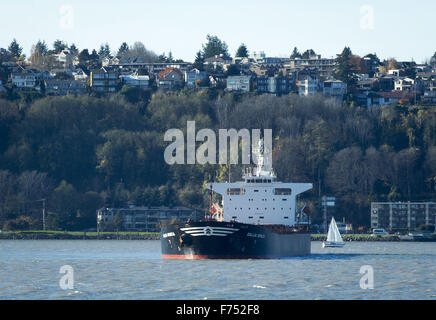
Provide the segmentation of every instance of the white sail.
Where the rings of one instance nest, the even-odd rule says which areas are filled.
[[[336,223],[334,217],[332,217],[332,220],[330,224],[328,233],[327,237],[327,241],[329,242],[338,243],[342,243],[343,241],[343,240],[339,231]]]

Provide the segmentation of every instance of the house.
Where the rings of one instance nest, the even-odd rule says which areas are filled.
[[[379,82],[377,78],[370,78],[368,77],[357,81],[356,88],[361,92],[367,91],[378,90],[379,86]]]
[[[262,76],[256,78],[257,89],[258,93],[267,93],[279,95],[288,94],[292,91],[294,82],[293,78],[288,76],[288,77],[279,76],[275,77]]]
[[[230,91],[245,92],[250,92],[251,88],[252,81],[251,76],[247,76],[241,75],[243,76],[228,76],[226,80],[227,85],[226,86],[226,90]]]
[[[184,76],[180,69],[179,68],[171,67],[167,67],[166,69],[158,73],[157,78],[157,85],[159,89],[166,90],[173,90],[178,89],[183,87],[184,80]]]
[[[398,104],[399,100],[403,98],[403,94],[400,92],[369,92],[367,96],[366,97],[366,106],[369,107],[378,107],[386,105],[394,104]]]
[[[308,76],[303,79],[304,80],[299,80],[297,84],[298,86],[298,92],[300,96],[311,96],[317,94],[320,90],[319,91],[320,84],[319,80]]]
[[[224,66],[232,64],[232,59],[226,57],[222,54],[218,55],[211,57],[205,59],[204,64],[206,68],[210,68],[217,69],[217,67],[220,67],[224,69]]]
[[[111,222],[116,215],[119,215],[121,219],[122,229],[128,231],[159,232],[162,223],[168,222],[176,220],[182,222],[189,220],[187,219],[198,220],[202,217],[202,214],[196,210],[185,207],[173,207],[171,208],[162,206],[160,207],[143,207],[131,206],[127,208],[102,208],[97,211],[97,221],[99,228]]]
[[[67,80],[52,79],[48,79],[44,81],[45,87],[45,93],[48,95],[63,96],[69,94],[82,94],[86,93],[86,85],[83,81]]]
[[[189,71],[185,71],[184,74],[185,79],[185,83],[188,88],[192,88],[196,87],[196,81],[198,80],[202,81],[206,79],[207,75],[206,76],[206,72],[198,70],[198,69],[195,68]]]
[[[308,58],[300,58],[290,59],[289,62],[291,69],[296,70],[300,70],[308,68],[312,68],[316,70],[319,77],[328,78],[333,74],[336,64],[336,60],[332,58],[323,58],[319,55],[312,55]]]
[[[394,90],[394,85],[395,77],[391,76],[384,75],[377,78],[378,82],[378,86],[380,91],[384,91],[386,92]]]
[[[425,90],[423,96],[423,102],[427,103],[434,104],[436,103],[436,78],[429,81],[428,86]]]
[[[118,70],[114,68],[107,67],[103,67],[100,69],[95,70],[90,73],[90,86],[92,91],[97,92],[104,92],[109,93],[116,92],[119,88],[119,79]]]
[[[327,80],[323,82],[323,94],[324,96],[334,98],[341,101],[343,100],[345,93],[346,95],[347,86],[345,83],[339,80]]]
[[[77,56],[73,55],[69,49],[65,49],[54,55],[55,58],[58,63],[60,68],[62,68],[67,69],[72,67],[73,66],[73,62],[77,62],[75,61],[78,60]]]
[[[150,79],[148,75],[121,75],[120,78],[123,85],[132,86],[140,88],[148,88],[149,86]]]
[[[398,77],[394,82],[394,90],[397,91],[411,91],[414,89],[415,79],[410,78],[406,77]]]
[[[88,76],[81,68],[76,68],[76,69],[72,71],[72,75],[74,78],[74,80],[78,81],[87,82],[89,77]]]
[[[37,80],[38,76],[35,72],[28,70],[23,70],[19,72],[15,72],[11,74],[11,79],[12,85],[17,88],[15,89],[22,90],[30,90],[34,89],[39,90],[39,86],[37,86]]]

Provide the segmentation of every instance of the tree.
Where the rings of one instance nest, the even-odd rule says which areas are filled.
[[[117,55],[118,56],[122,56],[128,53],[129,51],[129,47],[127,43],[125,42],[123,42],[118,50]]]
[[[130,49],[121,56],[136,59],[139,63],[139,61],[144,62],[155,62],[159,59],[158,58],[157,54],[150,50],[148,50],[142,42],[137,41],[129,48]]]
[[[101,44],[98,54],[100,58],[109,57],[111,52],[110,53],[110,48],[108,43],[104,43],[106,44]]]
[[[46,57],[48,53],[48,48],[44,40],[42,43],[39,39],[38,42],[34,45],[32,47],[31,51],[31,55],[29,59],[34,66],[39,67],[43,67],[46,63]]]
[[[8,50],[16,60],[24,60],[22,54],[22,49],[15,38],[14,38],[10,45],[9,44]]]
[[[345,47],[341,54],[337,55],[336,61],[337,65],[337,70],[335,73],[335,78],[342,81],[347,84],[348,89],[353,88],[357,81],[355,74],[355,68],[352,63],[351,59],[353,55],[351,50],[349,47]]]
[[[305,59],[309,59],[312,56],[316,54],[314,50],[313,49],[309,49],[305,51],[301,56],[301,58]]]
[[[193,64],[193,68],[195,68],[201,71],[205,70],[204,69],[204,62],[205,60],[203,55],[201,51],[198,51],[196,55],[195,60]]]
[[[75,44],[74,43],[72,44],[71,45],[69,49],[71,53],[71,54],[76,55],[79,53],[79,50]]]
[[[48,223],[51,228],[56,229],[67,230],[71,230],[75,228],[77,223],[76,219],[78,214],[80,203],[79,195],[74,187],[70,183],[69,185],[64,179],[57,188],[53,192],[49,201],[48,200],[50,214]]]
[[[395,60],[397,59],[392,58],[388,60],[387,64],[387,68],[388,72],[390,70],[394,70],[399,69],[399,66],[397,61]]]
[[[248,57],[248,51],[247,46],[243,43],[242,43],[237,50],[235,57]]]
[[[61,40],[58,39],[53,43],[54,53],[58,53],[63,50],[67,48],[69,48],[68,47],[67,43]]]
[[[79,57],[79,63],[83,65],[88,65],[89,62],[91,58],[89,53],[88,49],[84,49],[80,52]]]
[[[220,40],[217,36],[213,36],[208,34],[206,38],[207,38],[207,43],[202,45],[202,55],[205,59],[208,58],[221,55],[226,58],[229,58],[228,48],[227,44],[223,41]]]
[[[300,58],[302,57],[301,53],[298,51],[297,47],[294,47],[293,51],[290,57],[291,59]]]
[[[240,75],[241,73],[240,67],[239,66],[235,64],[231,64],[227,69],[226,74],[227,76],[231,76]]]

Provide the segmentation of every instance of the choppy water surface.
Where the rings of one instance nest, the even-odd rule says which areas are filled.
[[[173,261],[160,259],[160,241],[87,241],[39,240],[29,241],[0,240],[0,299],[436,299],[436,243],[368,242],[353,242],[340,249],[322,249],[320,242],[312,242],[312,255],[306,257],[277,260],[233,260]],[[74,290],[61,290],[59,283],[62,276],[59,272],[62,265],[70,265],[74,271]],[[363,290],[360,286],[360,267],[368,264],[374,269],[374,289]]]

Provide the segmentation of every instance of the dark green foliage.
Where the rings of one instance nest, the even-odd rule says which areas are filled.
[[[58,39],[54,42],[53,47],[53,53],[58,53],[63,50],[69,47],[68,46],[64,41]]]
[[[242,43],[237,50],[236,55],[235,53],[235,57],[248,57],[248,51],[247,46],[243,43]]]
[[[100,58],[109,57],[111,53],[110,50],[110,48],[108,43],[106,43],[101,45],[99,50],[98,55]]]
[[[197,132],[202,128],[273,129],[273,165],[281,181],[313,182],[314,189],[303,195],[312,208],[314,220],[321,216],[316,206],[320,195],[329,194],[338,197],[338,212],[357,225],[368,225],[370,201],[395,201],[433,199],[436,189],[436,111],[429,107],[388,106],[377,109],[358,108],[334,103],[321,97],[301,98],[295,95],[278,97],[245,95],[226,93],[215,88],[203,90],[182,90],[178,92],[153,94],[149,91],[125,86],[119,94],[100,98],[85,96],[48,97],[27,102],[0,100],[0,226],[10,229],[42,228],[42,198],[46,199],[47,228],[78,230],[96,227],[96,211],[100,206],[120,207],[132,204],[143,206],[186,205],[203,211],[208,205],[207,192],[203,189],[206,181],[227,179],[228,167],[215,165],[167,165],[164,160],[164,149],[170,144],[162,139],[165,131],[175,127],[185,132],[187,120],[195,120]],[[232,181],[240,178],[242,166],[230,166]],[[121,226],[115,224],[109,227],[115,230]]]
[[[204,57],[201,51],[198,51],[196,55],[195,60],[193,64],[193,68],[195,68],[201,71],[205,70],[204,69]]]
[[[207,43],[203,44],[202,51],[202,57],[207,58],[222,55],[225,57],[229,57],[228,48],[227,44],[223,41],[218,38],[217,36],[207,35]]]
[[[299,52],[297,47],[294,47],[293,51],[290,57],[291,59],[300,58],[302,57],[300,52]]]
[[[14,38],[10,45],[9,44],[8,50],[15,59],[19,59],[21,57],[22,51],[23,50],[21,46],[20,46],[15,38]]]

